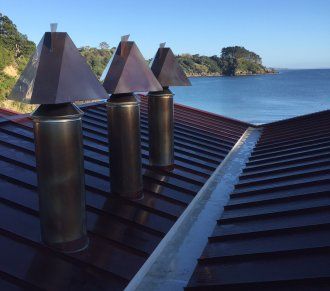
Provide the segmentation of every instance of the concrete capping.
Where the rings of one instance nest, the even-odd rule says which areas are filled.
[[[126,291],[137,290],[182,290],[187,284],[193,272],[199,258],[215,226],[217,220],[221,215],[223,211],[223,207],[228,203],[229,196],[238,180],[239,176],[247,161],[260,135],[261,130],[253,127],[249,127],[240,138],[226,157],[219,165],[169,231],[133,278],[125,289]]]

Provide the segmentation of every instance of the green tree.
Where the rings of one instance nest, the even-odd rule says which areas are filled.
[[[248,50],[243,47],[237,46],[233,46],[231,47],[226,47],[221,50],[221,54],[220,61],[223,72],[226,75],[232,75],[230,76],[245,74],[253,74],[264,73],[268,70],[262,65],[262,61],[260,56],[253,52]]]
[[[0,101],[5,99],[8,95],[15,83],[18,76],[14,77],[13,76],[9,76],[3,71],[7,66],[11,66],[17,71],[18,75],[20,74],[27,63],[31,55],[35,49],[35,44],[31,41],[28,40],[26,35],[21,34],[17,29],[16,25],[6,16],[0,13]]]
[[[26,35],[21,34],[17,29],[16,25],[14,25],[12,21],[6,16],[0,13],[0,35],[1,43],[2,47],[14,53],[15,58],[25,57],[29,57],[33,52],[35,48],[35,44],[31,41],[28,40]]]
[[[110,47],[108,43],[106,42],[102,42],[99,44],[99,48],[102,50],[106,50],[111,48]]]
[[[102,42],[101,44],[100,42],[99,48],[94,48],[87,46],[83,47],[79,49],[80,53],[86,58],[86,61],[89,65],[98,78],[101,76],[108,62],[115,50],[115,48],[110,48],[110,47],[106,42]]]

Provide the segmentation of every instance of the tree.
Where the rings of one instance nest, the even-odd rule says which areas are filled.
[[[102,42],[99,44],[99,48],[102,50],[109,50],[110,48],[109,44],[106,42]]]
[[[262,61],[260,56],[253,52],[248,50],[243,47],[237,46],[230,47],[226,47],[221,50],[221,55],[220,60],[222,69],[225,75],[233,76],[239,74],[251,74],[262,73],[266,72],[266,68],[262,65]]]
[[[6,16],[0,13],[0,101],[4,100],[8,95],[17,80],[13,77],[7,74],[4,70],[7,66],[11,66],[15,68],[18,72],[19,75],[26,65],[31,55],[35,49],[35,44],[31,41],[28,40],[27,36],[20,33],[17,28],[10,19]]]
[[[79,50],[82,56],[86,58],[86,62],[88,63],[92,70],[96,75],[98,77],[100,77],[108,62],[114,52],[115,48],[110,49],[109,45],[105,42],[102,42],[99,46],[99,48],[95,48],[87,46],[80,48]]]
[[[0,13],[0,42],[3,47],[9,51],[14,52],[15,58],[24,57],[28,57],[32,54],[35,49],[35,44],[27,39],[26,35],[21,34],[17,29],[16,25],[14,25],[12,21],[6,16]]]

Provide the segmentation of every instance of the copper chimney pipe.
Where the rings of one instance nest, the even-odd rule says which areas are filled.
[[[64,252],[72,252],[82,250],[88,246],[88,241],[86,229],[84,168],[82,134],[82,111],[71,103],[54,105],[41,105],[32,113],[35,141],[37,171],[38,177],[39,199],[39,205],[41,221],[41,233],[43,241],[49,246]]]
[[[165,48],[165,43],[161,43],[159,48],[151,64],[151,69],[159,82],[163,87],[161,91],[157,92],[149,92],[148,97],[148,112],[149,144],[149,164],[152,166],[170,170],[174,168],[174,105],[173,98],[174,94],[169,90],[169,86],[190,86],[191,84],[189,80],[178,63],[171,49],[169,48]]]
[[[148,67],[144,58],[135,43],[128,40],[128,36],[124,36],[119,44],[106,69],[102,78],[104,80],[103,85],[107,92],[111,95],[107,102],[108,131],[109,145],[110,180],[112,193],[131,199],[139,199],[143,197],[142,169],[141,152],[140,119],[140,103],[133,92],[148,91],[157,91],[162,88]]]
[[[41,227],[41,236],[44,243],[57,250],[64,252],[76,252],[82,250],[88,246],[88,240],[86,228],[84,165],[82,135],[82,118],[83,112],[72,103],[72,101],[105,98],[107,94],[82,57],[67,33],[56,32],[53,28],[52,32],[46,32],[10,95],[9,99],[35,104],[42,104],[30,115],[33,121],[39,198],[39,207]]]
[[[173,93],[168,88],[164,88],[161,92],[153,92],[148,94],[148,118],[149,140],[149,165],[169,170],[172,170],[174,166],[174,123],[173,106],[174,108],[173,99]]]
[[[138,199],[142,197],[142,190],[143,186],[142,181],[141,143],[140,130],[140,104],[136,97],[132,94],[127,94],[119,97],[116,95],[111,95],[107,102],[108,131],[109,143],[110,180],[111,182],[111,192],[115,194],[132,199]]]

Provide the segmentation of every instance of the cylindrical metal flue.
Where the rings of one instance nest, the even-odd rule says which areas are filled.
[[[133,94],[114,94],[107,101],[108,128],[109,146],[110,174],[111,192],[118,195],[132,199],[138,199],[142,197],[142,187],[143,189],[142,178],[141,151],[140,122],[140,106],[139,102]]]
[[[86,231],[85,196],[84,167],[82,133],[82,122],[81,118],[83,114],[81,110],[71,103],[62,103],[64,104],[41,105],[35,110],[31,116],[33,120],[35,141],[38,182],[40,215],[42,240],[51,247],[64,252],[74,252],[82,250],[88,246],[88,239]]]
[[[164,88],[164,90],[160,92],[153,92],[148,94],[148,104],[149,148],[149,164],[152,166],[163,168],[171,170],[174,166],[174,132],[173,93],[168,88]]]

